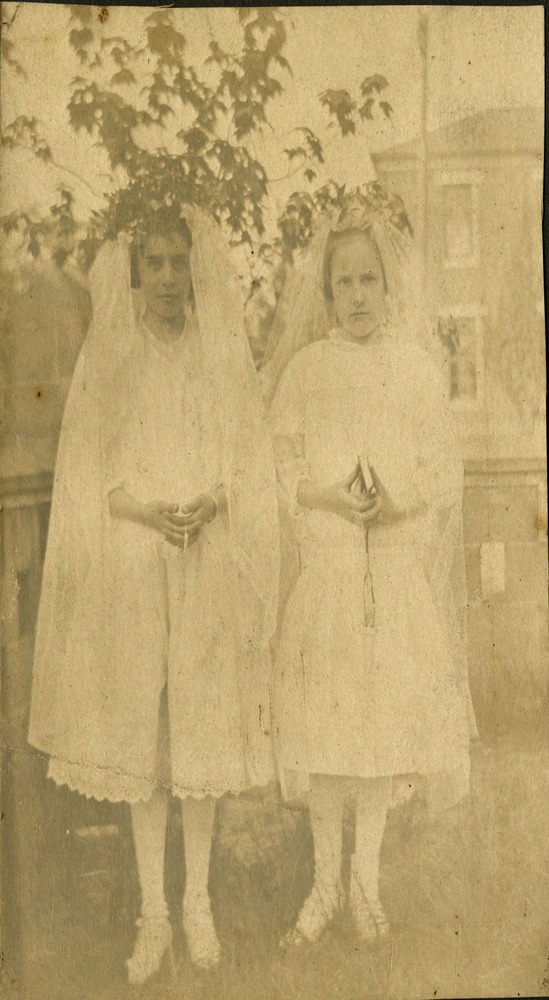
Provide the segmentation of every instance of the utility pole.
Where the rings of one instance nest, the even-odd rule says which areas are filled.
[[[428,86],[429,10],[424,4],[418,7],[417,37],[420,55],[421,77],[420,128],[416,166],[417,174],[418,206],[418,245],[420,253],[422,272],[421,278],[424,304],[426,303],[428,258],[427,254],[428,242],[428,177],[427,144]]]

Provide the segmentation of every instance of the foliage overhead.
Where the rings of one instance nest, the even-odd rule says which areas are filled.
[[[169,9],[156,10],[144,19],[144,37],[137,46],[121,36],[107,34],[93,5],[66,5],[70,13],[69,41],[81,70],[71,81],[67,111],[71,128],[103,149],[114,184],[111,192],[103,196],[102,206],[92,212],[85,233],[73,218],[74,199],[67,181],[46,217],[36,219],[28,212],[13,213],[1,221],[5,232],[18,231],[35,257],[46,244],[59,264],[78,249],[89,263],[99,242],[123,230],[136,231],[143,220],[143,205],[151,212],[168,207],[177,212],[185,202],[204,207],[229,230],[233,243],[248,243],[259,257],[268,259],[274,252],[285,257],[309,239],[315,213],[341,196],[342,188],[332,182],[313,187],[324,162],[323,143],[307,125],[295,129],[297,144],[283,150],[288,162],[288,176],[299,172],[306,189],[291,196],[279,223],[280,236],[272,243],[265,242],[265,211],[271,186],[264,167],[252,151],[254,136],[269,127],[268,113],[273,101],[282,94],[292,69],[285,56],[286,15],[279,7],[235,8],[241,39],[237,51],[228,51],[212,37],[205,65],[192,65],[185,36]],[[341,135],[353,135],[360,120],[372,120],[376,111],[390,118],[391,106],[381,98],[388,85],[384,77],[376,75],[365,78],[356,98],[344,90],[326,90],[319,99]],[[21,116],[3,128],[1,143],[7,149],[26,148],[44,163],[60,168],[36,118]],[[18,72],[23,72],[10,41],[3,57]]]

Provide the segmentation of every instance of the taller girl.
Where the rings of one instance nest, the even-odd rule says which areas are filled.
[[[129,983],[141,985],[157,971],[172,942],[172,928],[163,887],[168,790],[182,800],[186,871],[183,922],[190,959],[202,969],[216,964],[221,956],[207,887],[216,798],[272,778],[269,714],[269,640],[276,618],[278,574],[278,530],[274,466],[268,426],[245,333],[237,284],[219,227],[203,213],[182,204],[160,210],[144,204],[135,206],[140,229],[102,244],[91,274],[93,321],[71,385],[60,439],[36,641],[29,741],[50,756],[48,776],[89,797],[129,803],[141,894],[141,910],[133,953],[127,964]]]

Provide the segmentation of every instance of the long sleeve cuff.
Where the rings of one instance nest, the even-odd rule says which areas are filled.
[[[300,457],[292,460],[288,460],[278,467],[278,478],[282,493],[292,514],[296,515],[301,508],[298,502],[297,494],[298,486],[301,480],[309,478],[310,474],[309,466],[304,458]]]

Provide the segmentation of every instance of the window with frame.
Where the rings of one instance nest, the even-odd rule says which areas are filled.
[[[445,267],[476,267],[479,262],[479,186],[481,179],[478,172],[467,172],[452,171],[439,174],[436,178],[436,183],[442,193],[440,205],[442,228],[443,263]]]
[[[479,324],[477,315],[443,315],[438,318],[438,335],[446,351],[449,386],[449,397],[451,401],[474,403],[480,396],[479,341]]]

